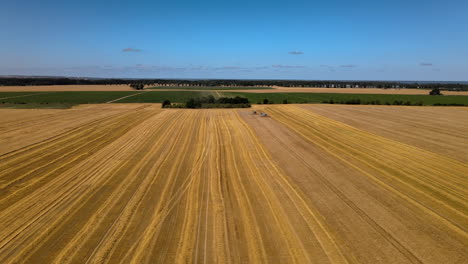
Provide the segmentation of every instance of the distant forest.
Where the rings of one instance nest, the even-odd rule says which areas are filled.
[[[336,88],[382,88],[386,89],[393,88],[426,89],[440,88],[441,90],[468,91],[468,84],[462,83],[431,83],[423,82],[419,83],[383,81],[316,81],[294,80],[199,80],[155,79],[97,79],[75,78],[41,77],[4,77],[0,79],[0,86],[26,86],[49,85],[101,85],[124,84],[128,85],[135,84],[143,84],[147,86],[190,86],[194,87],[201,86],[228,86],[232,87],[239,86],[258,86],[262,87],[271,86],[296,87],[313,87]]]

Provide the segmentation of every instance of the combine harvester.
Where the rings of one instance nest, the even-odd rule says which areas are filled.
[[[263,117],[268,117],[268,114],[264,112],[260,112],[260,116]],[[257,111],[255,110],[253,110],[253,114],[256,115],[257,113]]]

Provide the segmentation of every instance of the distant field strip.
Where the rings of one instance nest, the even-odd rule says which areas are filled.
[[[468,165],[459,160],[351,126],[295,105],[261,106],[271,117],[261,117],[248,110],[218,109],[163,109],[153,104],[111,104],[80,106],[64,110],[22,110],[0,109],[0,263],[352,263],[462,263],[468,258],[467,209],[467,185]],[[128,97],[121,100],[140,100],[147,95],[161,98],[157,91]],[[413,112],[400,108],[410,117]]]
[[[270,87],[254,87],[250,86],[244,87],[237,86],[239,87],[226,87],[216,86],[212,87],[196,86],[158,86],[154,87],[149,87],[144,89],[153,89],[158,90],[156,89],[169,90],[263,90],[274,89]]]

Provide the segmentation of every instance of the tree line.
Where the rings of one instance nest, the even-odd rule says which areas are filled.
[[[205,86],[209,87],[224,86],[234,87],[239,86],[265,87],[270,86],[297,87],[312,87],[335,88],[381,88],[386,89],[395,88],[430,89],[439,88],[445,90],[463,90],[468,91],[468,84],[462,83],[442,83],[410,82],[384,81],[346,81],[316,80],[248,80],[215,80],[211,79],[203,80],[156,79],[95,79],[79,78],[27,77],[23,78],[15,77],[5,77],[0,79],[0,86],[24,86],[47,85],[103,85],[124,84],[128,85],[137,84],[142,84],[145,86],[186,86],[190,87]]]
[[[239,96],[233,97],[222,97],[216,98],[211,95],[204,97],[192,98],[188,99],[185,103],[179,104],[173,104],[168,100],[164,100],[162,104],[162,108],[189,108],[193,109],[210,108],[245,108],[252,107],[248,99]]]

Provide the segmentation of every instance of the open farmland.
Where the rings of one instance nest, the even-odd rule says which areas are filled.
[[[274,104],[282,104],[286,99],[288,103],[328,103],[332,101],[336,104],[340,103],[345,104],[357,101],[361,104],[388,104],[435,105],[451,105],[468,106],[468,96],[456,96],[452,95],[442,96],[416,95],[372,94],[349,94],[327,93],[263,93],[224,91],[213,90],[185,91],[170,90],[166,91],[158,90],[150,90],[134,91],[93,91],[49,92],[0,92],[0,108],[68,108],[75,105],[82,104],[109,103],[160,103],[167,99],[173,102],[182,103],[192,98],[212,95],[216,97],[233,97],[238,96],[248,98],[252,104],[263,103],[264,99],[268,99],[269,103]]]
[[[283,87],[274,85],[269,87],[253,86],[148,86],[144,89],[152,90],[167,91],[179,90],[180,91],[205,91],[203,90],[219,91],[234,90],[240,92],[263,93],[327,93],[362,94],[385,94],[408,95],[427,95],[430,90],[426,89],[412,89],[406,88],[396,89],[390,88],[386,89],[380,88],[332,88],[310,87]],[[49,92],[72,91],[133,91],[135,90],[128,85],[117,85],[113,84],[103,85],[91,85],[41,85],[19,86],[0,86],[0,92]],[[468,91],[441,91],[445,95],[468,95]]]
[[[465,148],[468,132],[467,109],[463,107],[344,106],[328,105],[259,105],[270,117],[254,116],[250,110],[203,110],[161,109],[158,104],[114,104],[86,105],[63,110],[51,109],[0,109],[0,263],[298,263],[464,263],[468,258],[468,177],[468,167]],[[154,92],[142,92],[118,101],[143,100]],[[379,125],[371,123],[389,117]]]

